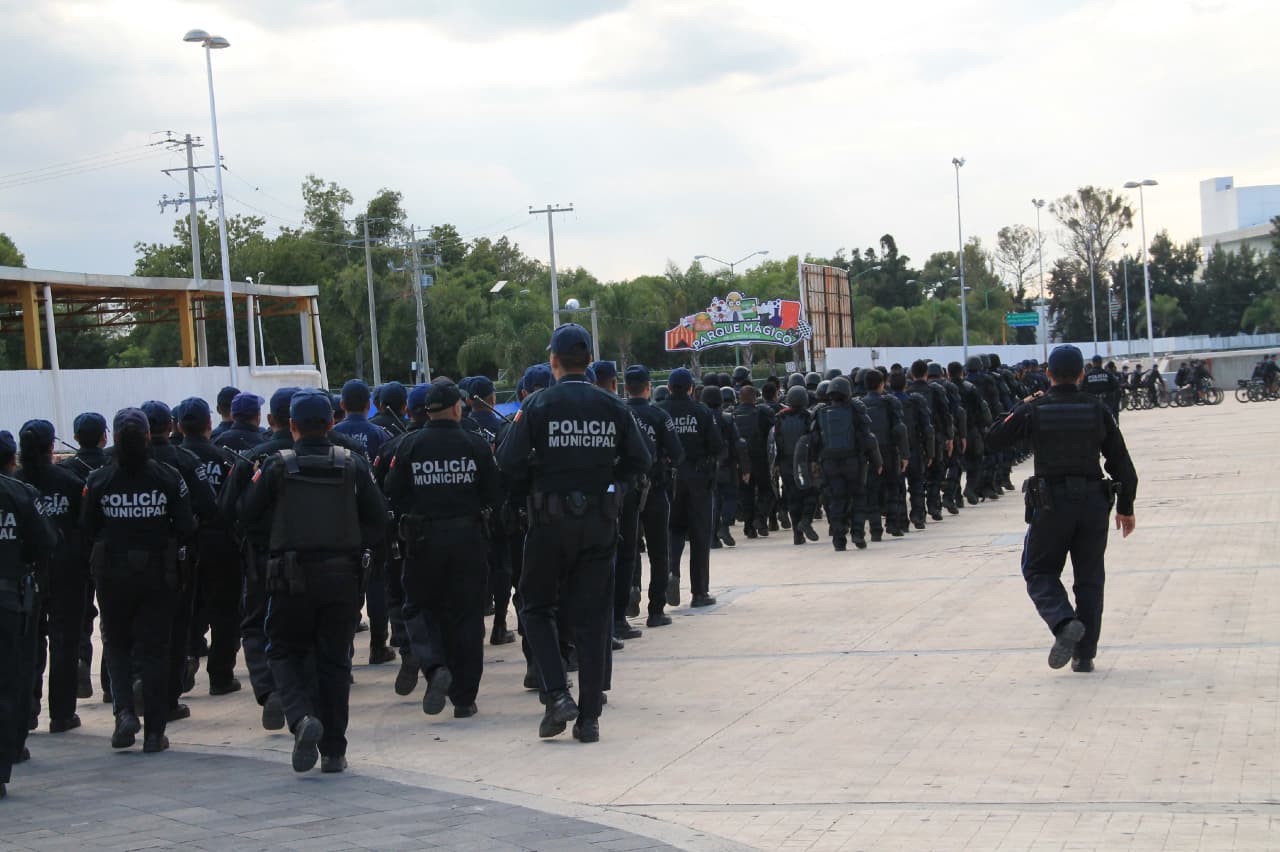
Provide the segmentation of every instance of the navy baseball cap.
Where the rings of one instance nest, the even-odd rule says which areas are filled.
[[[381,387],[380,404],[383,407],[389,407],[394,410],[398,410],[406,405],[407,401],[407,392],[403,385],[396,381],[392,381],[385,384]]]
[[[151,434],[165,434],[171,430],[173,421],[172,411],[166,403],[156,400],[150,400],[143,403],[140,408],[147,418],[150,425]]]
[[[1101,365],[1103,361],[1102,355],[1096,353],[1091,357],[1091,362],[1095,365]]]
[[[495,393],[495,388],[492,381],[486,376],[481,375],[473,378],[468,388],[469,395],[481,398],[486,399]]]
[[[254,393],[237,393],[231,402],[230,408],[233,418],[241,418],[250,419],[260,415],[263,399]]]
[[[218,408],[224,408],[229,407],[240,393],[238,388],[231,386],[224,386],[218,393],[216,399],[216,404]]]
[[[437,413],[449,409],[462,399],[462,390],[455,384],[451,382],[440,382],[429,385],[426,399],[423,408],[430,413]]]
[[[73,422],[73,433],[78,438],[96,442],[107,430],[107,424],[104,416],[96,412],[85,412],[78,415]]]
[[[628,367],[625,372],[624,376],[625,382],[637,382],[650,383],[650,375],[648,369],[642,365],[638,364]]]
[[[1084,368],[1084,360],[1082,352],[1078,347],[1068,344],[1057,346],[1050,354],[1048,362],[1048,369],[1057,376],[1065,378],[1078,376]]]
[[[296,387],[285,387],[274,391],[269,403],[269,410],[276,423],[278,428],[284,428],[286,421],[291,419],[291,399],[301,390]]]
[[[590,367],[594,372],[597,381],[606,380],[616,378],[618,374],[615,362],[602,360],[593,362]]]
[[[586,329],[575,323],[567,323],[558,327],[553,333],[547,351],[557,355],[585,355],[591,352],[591,338]]]
[[[468,376],[462,378],[456,383],[459,389],[470,394],[470,390],[476,378],[477,377]]]
[[[190,397],[180,402],[181,414],[178,420],[184,431],[189,430],[200,430],[211,423],[211,412],[207,402],[203,399],[198,397]]]
[[[7,465],[16,457],[17,447],[13,434],[7,430],[0,430],[0,465]]]
[[[419,412],[424,410],[432,387],[430,384],[423,383],[415,386],[407,395],[407,406],[411,412]]]
[[[331,401],[328,393],[317,389],[302,389],[293,394],[289,403],[289,417],[296,426],[317,426],[326,425],[332,420],[333,412]]]
[[[33,432],[41,445],[51,445],[55,437],[55,429],[52,423],[46,420],[40,419],[32,419],[24,423],[20,430],[20,434],[29,432]]]
[[[536,389],[550,387],[553,381],[553,376],[548,365],[544,364],[539,364],[531,366],[527,369],[524,375],[523,380],[526,390],[530,392]]]
[[[146,434],[150,433],[150,421],[147,414],[142,409],[129,407],[119,410],[113,420],[113,431],[117,433],[124,431],[134,431]]]
[[[668,384],[671,389],[687,389],[692,387],[694,383],[693,376],[689,369],[681,367],[672,371],[668,379]]]
[[[350,410],[367,410],[371,396],[370,387],[363,381],[356,378],[344,383],[341,394],[341,399],[345,407]]]

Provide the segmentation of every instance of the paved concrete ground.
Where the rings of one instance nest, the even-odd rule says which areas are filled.
[[[616,657],[614,683],[598,746],[536,739],[539,705],[519,686],[524,667],[515,648],[487,649],[479,716],[469,720],[422,716],[419,693],[402,699],[392,693],[393,667],[357,667],[349,754],[354,773],[575,818],[687,848],[938,849],[1280,849],[1280,793],[1275,766],[1280,736],[1280,579],[1278,407],[1229,401],[1218,408],[1127,413],[1122,422],[1142,477],[1134,537],[1111,540],[1104,634],[1095,675],[1050,671],[1044,663],[1050,636],[1026,599],[1018,572],[1023,510],[1017,497],[973,508],[928,530],[860,552],[836,554],[825,544],[795,548],[785,534],[715,553],[711,578],[722,603],[708,610],[678,609],[674,626],[647,632]],[[175,763],[194,747],[261,757],[247,783],[307,794],[335,779],[294,778],[288,767],[289,738],[261,731],[251,697],[206,697],[203,676],[190,700],[194,718],[170,728],[175,750],[141,765]],[[110,716],[99,704],[86,705],[84,730],[62,737],[92,755],[104,751]],[[100,774],[102,785],[125,784],[123,771]],[[31,739],[37,761],[53,737]],[[14,794],[36,769],[19,767]],[[91,808],[89,786],[75,795]]]

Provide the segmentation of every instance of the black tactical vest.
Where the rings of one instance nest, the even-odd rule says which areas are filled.
[[[787,415],[780,418],[780,438],[779,455],[784,458],[794,458],[796,444],[808,431],[808,419],[801,415]]]
[[[922,400],[919,396],[904,392],[899,398],[903,409],[903,419],[908,438],[909,446],[914,449],[918,446],[922,432],[920,406]]]
[[[753,404],[749,406],[745,405],[736,406],[733,411],[733,418],[741,438],[746,442],[749,449],[754,451],[758,448],[759,418],[759,409]]]
[[[1077,401],[1064,402],[1056,400],[1033,404],[1032,442],[1036,475],[1042,477],[1087,476],[1096,478],[1104,431],[1103,410],[1093,397],[1085,397]]]
[[[822,438],[822,447],[820,455],[821,459],[842,459],[854,456],[857,450],[854,432],[854,413],[851,404],[827,404],[818,411],[817,419]]]
[[[355,554],[362,544],[356,495],[356,463],[349,450],[334,446],[327,455],[299,455],[292,449],[281,450],[280,456],[284,471],[272,521],[268,550],[274,553],[294,551],[317,551]]]
[[[888,401],[882,396],[868,396],[862,400],[871,422],[871,430],[877,441],[881,446],[893,444],[893,425]]]

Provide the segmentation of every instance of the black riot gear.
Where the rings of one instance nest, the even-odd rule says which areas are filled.
[[[327,456],[319,455],[300,456],[293,450],[282,450],[279,455],[284,468],[278,505],[273,516],[268,548],[273,553],[308,550],[351,554],[360,549],[361,539],[359,527],[353,521],[358,511],[354,488],[356,471],[352,454],[343,448],[333,447]],[[341,500],[333,499],[340,494]]]
[[[804,376],[804,384],[807,389],[812,390],[816,390],[822,380],[822,376],[816,372],[810,372]]]
[[[785,399],[785,402],[788,407],[795,409],[805,409],[808,407],[809,399],[807,391],[802,384],[793,386],[788,389]]]

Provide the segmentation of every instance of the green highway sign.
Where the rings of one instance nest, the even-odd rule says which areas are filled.
[[[1006,324],[1010,327],[1035,327],[1039,325],[1039,317],[1037,312],[1011,312],[1006,314]]]

